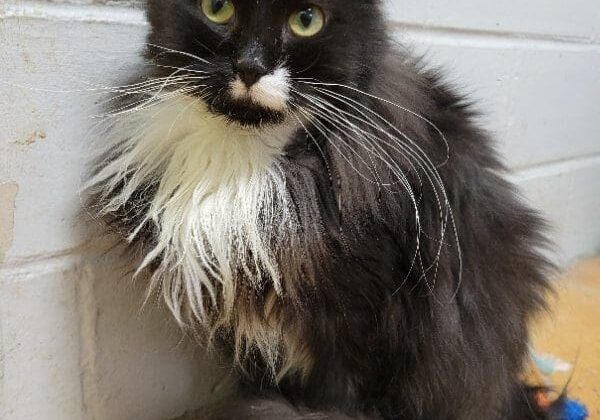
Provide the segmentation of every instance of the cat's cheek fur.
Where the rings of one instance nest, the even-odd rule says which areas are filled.
[[[285,68],[281,67],[271,73],[264,76],[256,83],[249,88],[244,83],[238,75],[230,84],[230,93],[234,99],[243,100],[249,100],[255,104],[274,111],[283,111],[287,108],[290,95],[290,86],[291,80],[289,71]]]

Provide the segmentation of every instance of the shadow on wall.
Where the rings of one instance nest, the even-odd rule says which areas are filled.
[[[211,403],[232,391],[233,383],[225,364],[208,355],[188,338],[184,337],[166,309],[155,302],[151,302],[142,309],[146,282],[142,279],[131,281],[131,270],[122,267],[122,259],[113,255],[90,260],[93,276],[90,284],[81,287],[80,302],[84,307],[81,331],[83,343],[90,342],[83,350],[90,365],[85,367],[86,406],[94,411],[98,419],[130,419],[161,420],[177,417],[187,409]]]

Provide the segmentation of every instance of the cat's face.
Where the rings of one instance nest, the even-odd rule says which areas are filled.
[[[155,62],[158,74],[163,77],[176,72],[173,77],[186,76],[195,89],[191,92],[207,103],[211,111],[243,125],[252,126],[281,123],[307,98],[303,94],[319,95],[317,90],[308,83],[341,83],[361,86],[369,76],[369,68],[376,65],[377,53],[384,37],[384,27],[377,0],[149,0],[148,14],[152,27],[147,56]]]

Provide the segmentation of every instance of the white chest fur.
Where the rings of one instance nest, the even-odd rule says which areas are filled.
[[[107,214],[122,208],[141,189],[154,185],[158,189],[151,199],[150,208],[128,240],[134,240],[147,223],[153,224],[158,234],[157,244],[147,256],[141,268],[157,260],[160,265],[153,278],[154,285],[160,287],[167,303],[179,321],[184,322],[183,308],[189,308],[198,320],[204,320],[208,296],[216,304],[217,287],[222,291],[222,316],[231,311],[235,294],[234,271],[245,270],[258,288],[266,281],[271,281],[275,290],[280,290],[280,274],[268,241],[282,232],[294,230],[295,218],[286,190],[285,179],[278,164],[283,148],[295,128],[287,126],[271,129],[253,130],[235,126],[209,113],[203,105],[193,98],[184,96],[146,109],[119,117],[109,131],[109,150],[112,157],[90,183],[106,197],[102,212]],[[124,189],[118,186],[125,181]]]

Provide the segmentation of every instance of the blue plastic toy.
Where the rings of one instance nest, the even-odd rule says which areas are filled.
[[[562,420],[585,420],[588,418],[589,414],[585,406],[579,402],[574,400],[567,400],[564,404]]]

